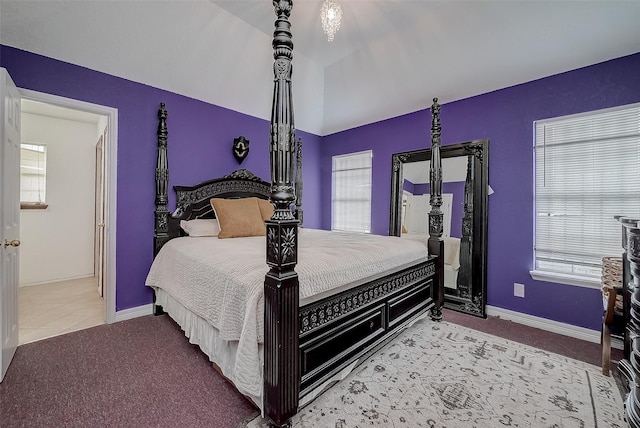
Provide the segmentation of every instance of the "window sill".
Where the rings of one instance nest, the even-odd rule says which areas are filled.
[[[564,274],[556,272],[543,271],[539,270],[534,270],[529,272],[532,278],[536,280],[551,282],[582,287],[599,289],[601,286],[601,282],[599,278],[591,278],[573,275]]]
[[[20,207],[21,210],[44,210],[48,208],[48,204],[44,203],[39,203],[21,202]]]

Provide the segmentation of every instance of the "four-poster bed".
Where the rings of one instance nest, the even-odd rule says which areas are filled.
[[[293,1],[273,1],[277,17],[274,35],[274,95],[271,120],[270,153],[271,182],[266,182],[244,169],[191,187],[176,186],[176,211],[168,212],[167,111],[162,103],[159,113],[154,249],[155,259],[146,283],[155,290],[155,307],[170,314],[240,391],[256,402],[273,425],[282,426],[308,401],[409,325],[430,311],[433,319],[440,320],[442,316],[443,291],[441,181],[439,106],[434,98],[432,112],[431,205],[428,246],[418,242],[409,245],[399,238],[298,229],[302,219],[301,140],[296,144],[291,89],[292,43],[289,20]],[[236,239],[218,239],[238,217],[256,209],[263,229]],[[188,224],[194,221],[209,221],[207,227],[215,230],[204,237],[184,237]],[[242,203],[244,208],[228,218],[221,213],[223,204]],[[233,272],[216,270],[233,263],[233,259],[241,264]],[[261,211],[266,199],[273,205],[267,216]],[[211,285],[210,278],[222,278],[220,285]],[[262,266],[251,267],[260,253]],[[259,371],[257,380],[253,375],[256,366]],[[356,267],[340,266],[348,262]]]

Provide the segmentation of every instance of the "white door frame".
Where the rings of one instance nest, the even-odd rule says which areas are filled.
[[[80,110],[108,117],[108,139],[105,152],[107,165],[106,170],[108,178],[107,185],[107,191],[105,195],[106,213],[105,232],[106,236],[105,245],[105,287],[104,294],[106,306],[106,323],[112,323],[116,321],[116,228],[117,202],[117,150],[118,110],[114,108],[58,96],[31,90],[18,88],[23,99],[33,100],[71,109]]]
[[[95,146],[95,176],[94,191],[95,189],[94,202],[95,211],[94,220],[94,273],[97,278],[97,290],[100,297],[104,296],[104,261],[105,215],[105,175],[104,166],[106,158],[104,155],[105,140],[107,135],[106,129],[102,128],[100,136]]]

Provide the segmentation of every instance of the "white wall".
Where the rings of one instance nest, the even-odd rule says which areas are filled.
[[[22,112],[22,143],[47,144],[47,168],[46,203],[50,206],[45,210],[21,210],[20,238],[21,242],[20,263],[20,285],[30,285],[94,275],[94,199],[96,124],[48,117]]]

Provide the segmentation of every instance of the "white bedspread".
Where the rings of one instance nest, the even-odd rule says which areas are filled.
[[[215,237],[184,237],[174,239],[166,243],[155,259],[146,280],[146,286],[162,288],[188,309],[206,320],[220,331],[220,337],[225,340],[238,342],[238,354],[232,378],[240,392],[260,396],[262,387],[261,370],[258,354],[258,344],[262,343],[264,314],[263,289],[264,279],[267,272],[265,237],[222,239]],[[319,294],[327,294],[339,287],[427,258],[426,244],[399,238],[365,234],[332,232],[301,228],[299,236],[298,263],[295,269],[299,276],[301,305]]]

